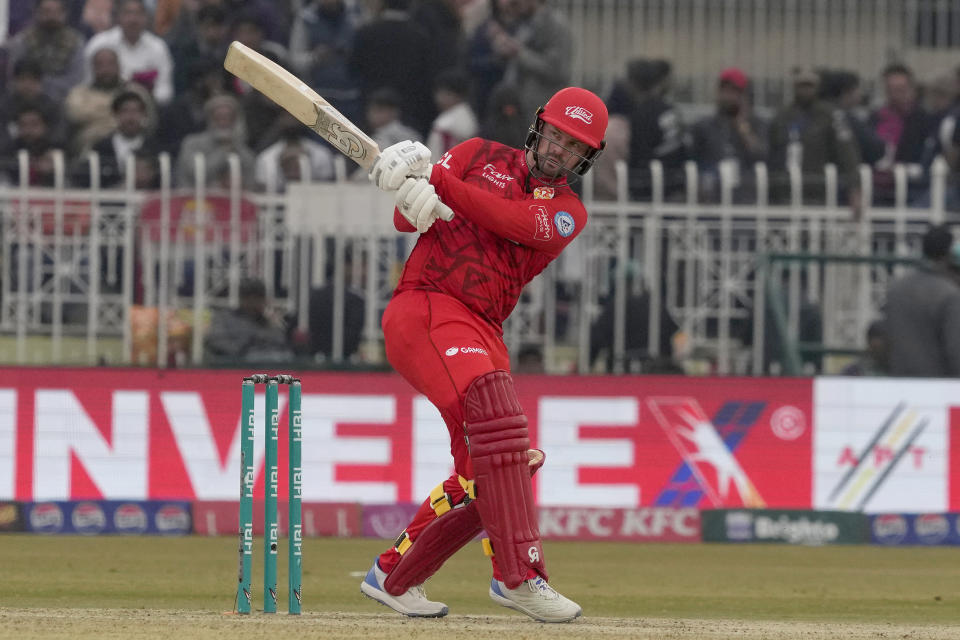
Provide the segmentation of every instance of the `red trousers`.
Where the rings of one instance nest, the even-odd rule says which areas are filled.
[[[448,428],[456,473],[442,483],[453,504],[460,504],[465,495],[457,476],[472,479],[474,475],[463,428],[463,396],[470,384],[479,376],[498,369],[510,371],[509,354],[498,331],[470,311],[460,301],[441,293],[412,290],[396,295],[387,307],[382,320],[387,357],[394,369],[437,407]],[[419,532],[437,516],[428,498],[421,506],[414,519],[405,530],[409,540],[414,543]],[[392,547],[379,556],[381,569],[388,572],[400,561],[400,554]],[[494,561],[494,577],[500,577]]]

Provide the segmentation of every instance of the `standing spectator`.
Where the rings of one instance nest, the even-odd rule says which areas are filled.
[[[868,124],[867,115],[863,107],[864,100],[859,76],[851,71],[836,70],[824,74],[821,85],[821,97],[844,114],[847,125],[853,134],[859,150],[861,162],[872,165],[883,157],[885,150],[885,144]]]
[[[893,169],[895,164],[907,164],[908,178],[913,188],[922,187],[924,174],[923,164],[927,140],[935,133],[934,122],[930,115],[919,102],[916,84],[912,71],[902,64],[891,64],[884,70],[883,77],[886,99],[886,104],[874,113],[871,124],[878,137],[886,143],[886,153],[876,164],[874,174],[874,192],[876,202],[884,204],[892,204],[895,196]]]
[[[8,64],[10,72],[18,61],[27,58],[37,61],[42,68],[44,92],[56,101],[63,100],[72,87],[80,83],[84,77],[83,38],[79,32],[67,25],[67,8],[64,0],[39,0],[36,5],[32,22],[22,31],[12,38],[8,45]]]
[[[209,364],[270,363],[290,362],[293,358],[293,353],[287,341],[282,323],[271,317],[267,310],[265,285],[261,280],[247,279],[240,283],[238,308],[216,312],[205,339],[205,350],[204,361]]]
[[[187,64],[191,61],[204,58],[222,64],[227,49],[229,32],[228,17],[226,11],[222,6],[214,5],[208,5],[200,8],[196,15],[197,26],[196,31],[197,39],[170,47],[174,68],[174,90],[177,95],[188,87],[189,80],[186,74]]]
[[[291,60],[301,77],[308,78],[312,87],[342,113],[353,121],[358,121],[362,111],[359,87],[348,66],[356,30],[353,18],[346,6],[345,0],[310,0],[295,17],[289,43]]]
[[[433,68],[430,58],[432,47],[427,33],[418,25],[411,20],[409,10],[410,0],[374,0],[375,17],[371,21],[357,29],[348,68],[359,80],[362,98],[367,104],[373,92],[381,88],[391,88],[401,96],[401,113],[403,120],[417,130],[421,139],[429,129],[437,110],[432,104]]]
[[[428,147],[437,159],[452,147],[477,135],[478,127],[476,118],[467,98],[470,83],[464,73],[454,70],[447,70],[438,74],[435,85],[434,98],[439,114],[433,124],[427,142]]]
[[[887,291],[884,322],[889,343],[889,375],[903,377],[960,377],[960,287],[957,276],[957,261],[952,234],[946,226],[935,226],[928,230],[922,240],[923,264],[892,284]]]
[[[414,23],[421,26],[427,33],[432,46],[430,57],[436,73],[452,68],[462,68],[465,46],[460,10],[463,0],[419,0],[413,4],[412,17]]]
[[[240,160],[242,183],[246,188],[252,186],[253,172],[255,156],[246,144],[245,129],[238,102],[232,97],[225,94],[209,98],[204,109],[207,125],[204,131],[187,136],[183,142],[177,162],[177,185],[183,187],[193,187],[195,183],[195,156],[199,154],[205,156],[208,187],[213,185],[226,175],[230,154],[237,154]]]
[[[143,148],[155,149],[151,136],[149,114],[149,96],[145,96],[143,91],[126,90],[118,94],[112,101],[111,108],[116,125],[116,131],[96,143],[92,149],[99,155],[101,187],[107,188],[119,186],[125,175],[127,159]],[[90,172],[86,158],[80,158],[76,175],[75,182],[78,186],[89,186]]]
[[[255,179],[257,187],[261,189],[273,187],[276,192],[283,192],[289,182],[312,181],[329,181],[334,179],[333,154],[329,147],[317,141],[316,137],[297,121],[292,121],[284,129],[279,140],[257,155],[255,162]],[[301,159],[305,159],[309,175],[305,176],[301,175]]]
[[[652,60],[638,59],[628,63],[627,83],[634,97],[629,108],[629,128],[630,138],[628,156],[630,191],[635,199],[649,199],[652,192],[650,161],[657,159],[663,164],[666,195],[681,189],[685,182],[684,165],[687,155],[683,122],[679,110],[668,99],[670,83],[671,65],[665,60]]]
[[[748,94],[748,78],[739,68],[729,68],[720,73],[716,96],[716,113],[696,123],[692,129],[692,157],[697,162],[701,177],[701,190],[706,197],[715,201],[719,197],[721,184],[720,173],[727,170],[732,180],[735,201],[746,202],[755,199],[754,163],[766,160],[767,131],[764,123],[751,112]]]
[[[794,101],[776,115],[770,126],[769,162],[771,171],[771,191],[774,198],[784,202],[791,196],[787,169],[794,164],[801,169],[803,183],[802,200],[808,204],[825,202],[825,166],[829,163],[836,164],[839,173],[841,194],[845,194],[854,215],[859,215],[860,203],[859,177],[857,171],[860,160],[856,142],[843,114],[818,98],[819,76],[813,69],[801,67],[793,71]]]
[[[524,114],[529,117],[557,91],[569,83],[572,61],[572,34],[568,25],[561,15],[540,0],[497,0],[500,9],[499,18],[488,23],[486,30],[494,53],[504,61],[505,65],[501,82],[518,87],[521,97],[521,107]]]
[[[143,0],[120,0],[117,9],[117,26],[94,36],[87,44],[86,55],[89,60],[94,52],[105,46],[113,47],[119,54],[122,78],[140,83],[150,91],[157,104],[164,105],[169,103],[173,97],[173,64],[170,52],[165,42],[157,36],[146,30],[148,19],[147,11]]]

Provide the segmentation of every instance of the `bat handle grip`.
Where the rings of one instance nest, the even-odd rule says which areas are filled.
[[[447,222],[451,221],[455,216],[454,211],[447,205],[441,202],[437,204],[438,217],[443,220]]]

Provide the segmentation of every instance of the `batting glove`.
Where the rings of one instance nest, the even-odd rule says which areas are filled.
[[[381,152],[379,157],[369,171],[369,179],[381,189],[387,191],[397,190],[408,177],[420,177],[429,178],[432,168],[430,151],[423,143],[407,140],[388,147]]]
[[[453,211],[441,202],[433,185],[423,178],[407,178],[398,190],[395,201],[397,209],[415,227],[419,233],[426,233],[438,217],[449,222],[453,217]]]

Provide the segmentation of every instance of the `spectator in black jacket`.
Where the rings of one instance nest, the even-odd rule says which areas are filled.
[[[874,200],[881,204],[893,204],[895,195],[895,188],[893,171],[896,164],[905,164],[913,196],[926,186],[924,162],[926,145],[929,138],[934,135],[934,120],[919,102],[916,83],[912,71],[903,64],[891,64],[884,70],[883,78],[887,102],[873,114],[871,125],[877,136],[885,142],[886,148],[884,156],[875,164],[874,179]]]
[[[350,70],[359,80],[364,104],[376,89],[391,88],[402,96],[402,119],[419,131],[421,137],[425,137],[436,114],[436,108],[432,101],[433,73],[434,66],[430,59],[433,48],[429,35],[412,20],[409,13],[410,0],[379,0],[379,9],[375,18],[357,30],[349,63]]]
[[[665,195],[682,189],[685,182],[684,164],[688,157],[683,122],[679,111],[667,98],[672,68],[668,61],[639,59],[628,62],[627,84],[634,95],[628,116],[630,132],[628,159],[631,193],[634,198],[648,200],[651,196],[651,175],[649,167],[652,160],[659,160],[663,165],[665,184]]]

